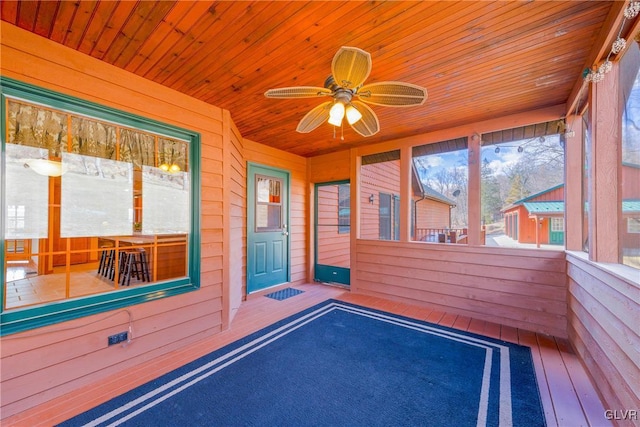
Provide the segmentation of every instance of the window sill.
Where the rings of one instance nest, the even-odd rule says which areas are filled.
[[[637,287],[640,287],[640,271],[632,267],[623,264],[611,263],[602,263],[589,260],[588,253],[580,251],[565,251],[567,256],[567,261],[571,263],[576,263],[574,260],[585,263],[598,269],[603,272],[614,276]]]

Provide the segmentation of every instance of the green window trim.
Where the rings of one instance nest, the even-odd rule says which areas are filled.
[[[24,83],[4,76],[0,76],[0,130],[2,137],[0,157],[2,176],[2,193],[6,195],[4,186],[6,181],[4,173],[6,126],[6,113],[7,97],[15,98],[77,114],[84,115],[126,126],[188,141],[191,177],[191,226],[188,249],[188,277],[149,285],[138,288],[123,289],[113,292],[51,302],[40,305],[3,311],[4,304],[0,304],[0,336],[8,335],[118,309],[142,303],[178,295],[200,289],[200,187],[201,138],[199,133],[120,111],[115,109]],[[4,197],[1,197],[0,229],[4,235],[6,210]],[[5,300],[5,268],[0,270],[0,302]],[[0,241],[0,259],[5,266],[5,241],[3,237]]]

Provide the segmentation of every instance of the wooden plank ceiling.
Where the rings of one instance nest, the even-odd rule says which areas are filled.
[[[594,43],[603,30],[613,1],[367,1],[291,1],[219,1],[28,1],[1,1],[1,19],[76,50],[229,111],[243,137],[306,157],[413,135],[565,103],[588,60]],[[380,121],[380,133],[365,139],[346,126],[343,139],[333,137],[333,126],[326,123],[307,135],[295,132],[299,119],[325,99],[276,100],[263,97],[268,88],[304,85],[321,87],[329,73],[333,56],[342,45],[359,47],[371,53],[373,68],[366,83],[393,80],[417,84],[428,89],[428,99],[423,106],[403,108],[372,106]]]

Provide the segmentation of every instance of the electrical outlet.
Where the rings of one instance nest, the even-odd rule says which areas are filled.
[[[125,331],[108,337],[108,345],[110,346],[128,340],[128,332]]]

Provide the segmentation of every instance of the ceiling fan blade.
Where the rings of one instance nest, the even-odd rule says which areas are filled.
[[[300,133],[306,133],[310,132],[315,129],[320,125],[328,120],[329,116],[329,112],[333,101],[328,101],[321,104],[311,110],[302,118],[297,127],[296,131]]]
[[[349,89],[355,89],[363,84],[366,78],[368,77],[371,70],[371,57],[369,53],[359,48],[343,46],[338,51],[334,57],[332,63],[332,74],[336,83],[340,86]]]
[[[427,89],[413,84],[401,82],[389,81],[363,85],[357,92],[357,96],[364,102],[375,105],[400,107],[409,106],[420,105],[424,103],[427,97]]]
[[[362,118],[358,121],[351,125],[354,130],[361,135],[365,137],[371,136],[376,134],[380,130],[378,118],[374,112],[370,107],[363,103],[358,101],[352,101],[352,105],[362,114]]]
[[[326,88],[309,86],[298,86],[296,87],[290,87],[271,89],[267,90],[264,95],[268,98],[278,98],[282,99],[301,98],[308,98],[324,96],[332,94],[332,91]]]

